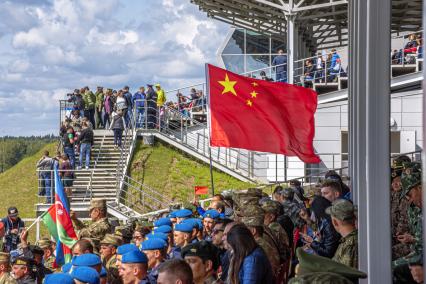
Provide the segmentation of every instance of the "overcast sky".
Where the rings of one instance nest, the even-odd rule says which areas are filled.
[[[134,88],[147,83],[162,83],[166,89],[172,89],[203,81],[204,77],[204,62],[216,63],[216,51],[225,38],[228,29],[227,25],[210,19],[188,0],[11,0],[0,1],[0,136],[8,135],[19,136],[57,133],[59,112],[58,107],[58,100],[64,98],[67,93],[75,88],[87,85],[92,88],[99,85],[115,88],[119,88],[128,85]]]

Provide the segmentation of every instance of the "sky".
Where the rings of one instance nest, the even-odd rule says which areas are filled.
[[[98,85],[114,88],[121,88],[128,84],[134,92],[137,87],[151,83],[161,83],[166,90],[178,88],[201,82],[204,80],[204,63],[216,63],[216,51],[225,39],[229,26],[220,22],[210,19],[188,0],[11,0],[0,1],[0,136],[19,136],[57,134],[59,122],[59,99],[65,99],[67,93],[86,85],[93,89]]]

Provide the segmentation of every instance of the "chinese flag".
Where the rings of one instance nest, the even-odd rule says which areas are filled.
[[[313,146],[314,130],[314,115],[317,105],[317,95],[313,90],[289,84],[278,82],[271,82],[245,77],[208,64],[209,94],[211,125],[210,146],[239,148],[256,151],[283,154],[287,156],[296,156],[306,163],[319,163],[320,159],[314,152]]]
[[[195,186],[194,192],[196,196],[197,195],[208,194],[208,187],[206,186]]]

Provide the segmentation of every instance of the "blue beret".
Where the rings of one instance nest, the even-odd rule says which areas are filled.
[[[50,274],[46,275],[45,279],[43,283],[48,284],[55,284],[59,283],[64,284],[74,284],[74,281],[70,274],[64,273],[53,273],[55,274]]]
[[[176,211],[175,216],[178,218],[186,218],[192,216],[192,211],[188,209],[183,209]]]
[[[137,251],[139,250],[137,246],[134,244],[126,244],[119,246],[117,249],[117,254],[119,255],[123,255],[131,251]]]
[[[163,249],[167,247],[167,242],[160,238],[151,238],[147,240],[143,242],[142,241],[141,247],[142,245],[142,250],[159,250]]]
[[[103,265],[101,271],[99,274],[101,278],[107,277],[107,271],[105,267]]]
[[[209,210],[208,210],[203,214],[203,218],[210,218],[214,219],[219,218],[220,214],[219,212],[213,209]]]
[[[172,211],[174,212],[170,212],[167,217],[168,218],[176,218],[176,212],[178,211]]]
[[[181,224],[176,224],[174,230],[178,232],[180,232],[191,233],[194,227],[193,228],[193,224],[189,223],[179,223]]]
[[[159,227],[165,225],[172,226],[172,223],[169,218],[161,218],[157,220],[153,223],[154,225],[154,227]]]
[[[200,229],[199,224],[196,218],[188,218],[190,219],[186,219],[180,223],[183,224],[189,224],[194,228],[198,229],[198,230]]]
[[[132,251],[127,253],[122,256],[122,263],[147,263],[148,261],[148,259],[146,255],[142,252],[138,250],[139,251]]]
[[[84,266],[80,266],[82,267],[77,267],[71,272],[71,276],[75,279],[89,284],[99,284],[100,282],[100,278],[98,272],[94,269],[90,267]]]
[[[93,266],[98,265],[102,263],[101,259],[98,255],[90,253],[86,253],[88,254],[83,254],[72,259],[72,262],[71,262],[73,266]]]
[[[72,262],[67,262],[69,263],[64,264],[61,269],[62,272],[65,273],[69,273],[72,267]]]
[[[151,233],[146,235],[146,238],[149,239],[158,238],[163,240],[167,242],[168,240],[168,235],[164,233],[158,232],[151,232]]]
[[[173,231],[172,227],[169,225],[163,225],[161,226],[160,226],[154,229],[154,232],[157,233],[163,233],[167,234]]]

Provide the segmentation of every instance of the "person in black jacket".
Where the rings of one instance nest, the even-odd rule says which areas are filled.
[[[316,196],[312,202],[311,207],[318,228],[317,230],[317,234],[320,237],[314,239],[307,235],[302,235],[303,239],[312,250],[317,254],[324,257],[332,258],[336,251],[339,244],[340,239],[340,235],[336,232],[332,224],[330,216],[325,212],[326,208],[331,207],[331,202],[325,198],[321,196]]]
[[[83,128],[78,139],[78,143],[80,143],[80,153],[79,166],[78,170],[82,168],[83,160],[84,155],[85,157],[85,169],[89,169],[91,150],[91,149],[93,142],[93,138],[94,134],[92,129],[88,127],[87,123],[83,121],[82,125],[82,129]]]
[[[146,86],[148,87],[146,92],[147,108],[147,123],[148,129],[152,129],[155,128],[156,124],[157,116],[157,93],[153,90],[153,86],[149,84]]]

